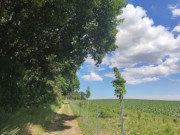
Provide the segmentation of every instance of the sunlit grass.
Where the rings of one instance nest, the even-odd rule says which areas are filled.
[[[55,103],[49,105],[36,107],[32,107],[28,109],[26,108],[22,108],[16,112],[12,113],[0,113],[0,134],[7,135],[11,134],[12,135],[16,133],[21,135],[26,134],[29,132],[33,132],[33,135],[39,135],[43,133],[47,128],[48,126],[53,120],[60,105]],[[33,129],[32,131],[30,130]]]
[[[124,131],[126,135],[179,135],[180,133],[180,118],[175,116],[167,116],[150,112],[149,113],[145,112],[143,112],[140,110],[135,110],[125,109],[124,112]],[[100,105],[98,105],[99,107],[99,130],[100,134],[106,135],[116,135],[121,134],[121,126],[120,115],[120,111],[119,107],[115,107]],[[73,112],[77,115],[82,115],[80,116],[82,117],[78,118],[78,122],[84,134],[85,135],[91,135],[96,134],[97,130],[97,105],[93,104],[91,100],[89,106],[89,124],[87,124],[87,101],[83,101],[84,103],[84,122],[83,119],[83,103],[81,103],[81,107],[80,108],[80,103],[79,101],[71,105],[73,110]],[[82,113],[77,113],[80,112]]]
[[[65,103],[64,108],[62,112],[62,114],[69,115],[68,105],[66,104]]]

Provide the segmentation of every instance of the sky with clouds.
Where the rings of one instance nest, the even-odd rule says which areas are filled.
[[[123,14],[116,17],[119,18],[125,18],[124,22],[120,23],[117,28],[118,32],[116,36],[116,44],[119,48],[113,52],[105,56],[102,63],[99,68],[94,66],[95,62],[89,57],[86,60],[78,72],[79,79],[81,84],[80,91],[85,91],[90,85],[92,93],[91,99],[96,99],[115,98],[114,93],[114,89],[111,82],[113,81],[114,77],[112,69],[115,66],[119,68],[119,70],[126,81],[126,87],[127,93],[124,98],[151,99],[178,100],[180,100],[180,0],[150,0],[138,0],[134,1],[130,0],[128,4],[123,10]]]

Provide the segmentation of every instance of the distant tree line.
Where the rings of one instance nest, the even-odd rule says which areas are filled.
[[[74,91],[79,89],[79,81],[76,73],[80,66],[89,55],[96,61],[96,65],[99,65],[106,54],[116,49],[115,40],[117,31],[116,27],[121,20],[117,20],[116,16],[123,12],[120,10],[126,3],[122,0],[53,0],[1,0],[0,5],[0,110],[13,111],[23,106],[28,107],[34,105],[46,104],[47,103],[57,101],[63,96],[65,96]]]
[[[81,92],[80,90],[80,92],[76,91],[74,91],[68,94],[67,98],[69,99],[78,100],[85,100],[89,98],[90,98],[91,95],[90,86],[88,86],[86,92],[85,94],[85,92]]]

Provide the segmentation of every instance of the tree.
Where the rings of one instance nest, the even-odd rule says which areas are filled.
[[[86,94],[83,92],[73,91],[70,93],[68,93],[67,98],[70,99],[77,100],[77,99],[81,100],[85,100],[86,98]]]
[[[90,86],[88,86],[86,92],[86,98],[88,99],[91,95]]]
[[[68,99],[79,100],[81,99],[81,93],[77,91],[72,91],[74,92],[69,93],[67,96]]]
[[[89,55],[95,60],[98,66],[101,62],[103,57],[108,53],[115,50],[117,46],[115,44],[116,35],[117,31],[116,27],[121,20],[117,20],[117,15],[122,14],[121,8],[127,4],[122,0],[86,0],[88,1],[80,0],[67,1],[53,0],[1,0],[0,5],[0,61],[1,61],[0,65],[7,65],[0,68],[0,107],[5,108],[8,106],[15,108],[25,102],[25,105],[29,105],[46,103],[52,101],[56,95],[53,87],[57,85],[65,96],[79,87],[78,79],[75,75],[80,66]],[[51,81],[55,82],[53,86],[47,83]],[[17,69],[15,70],[7,70],[6,66],[10,69]],[[8,96],[9,99],[3,98]],[[24,72],[18,72],[22,70]],[[61,84],[67,84],[64,86]]]
[[[85,100],[86,98],[86,94],[84,92],[80,92],[81,100]]]
[[[124,94],[126,94],[125,86],[124,84],[126,83],[126,79],[125,81],[121,76],[120,72],[119,72],[117,67],[115,67],[113,68],[116,80],[112,81],[113,85],[114,88],[115,86],[115,94],[120,100],[120,104],[121,118],[121,125],[122,135],[124,135],[123,126],[123,110],[122,112],[123,108],[123,100]]]

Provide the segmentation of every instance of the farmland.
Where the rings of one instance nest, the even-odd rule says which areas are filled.
[[[180,118],[180,101],[169,101],[151,100],[147,100],[129,99],[125,99],[124,102],[124,108],[126,109],[133,110],[137,111],[138,110],[142,112],[144,112],[156,114],[160,114],[170,116],[179,116]],[[105,99],[101,100],[91,100],[88,102],[95,104],[100,104],[105,106],[114,107],[119,107],[119,100],[115,99]]]
[[[179,119],[180,111],[180,102],[176,101],[162,101],[142,100],[124,100],[124,129],[125,135],[180,135],[180,117]],[[99,130],[100,134],[107,135],[105,134],[112,135],[117,135],[121,133],[120,126],[121,128],[120,120],[120,116],[119,101],[115,99],[107,99],[105,100],[89,100],[89,120],[88,117],[88,105],[87,101],[75,101],[71,102],[72,109],[75,114],[80,116],[78,119],[79,124],[84,134],[85,135],[91,135],[96,134],[97,128],[96,124],[97,118],[97,104],[99,108]],[[84,105],[84,110],[83,108]]]

